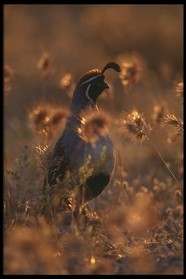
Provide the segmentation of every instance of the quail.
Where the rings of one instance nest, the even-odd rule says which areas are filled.
[[[78,129],[80,129],[82,118],[82,113],[88,109],[93,113],[98,111],[97,104],[97,100],[98,98],[104,90],[109,88],[109,85],[104,81],[105,77],[104,74],[106,70],[111,69],[120,72],[120,66],[114,62],[110,62],[102,70],[96,69],[89,71],[82,76],[78,82],[73,94],[70,106],[70,110],[71,114],[67,122],[62,134],[57,141],[51,155],[48,163],[47,172],[44,184],[44,191],[48,185],[51,189],[57,184],[60,188],[66,187],[66,183],[64,182],[66,174],[71,174],[75,183],[74,189],[76,188],[76,202],[75,211],[79,211],[79,209],[89,201],[97,197],[105,188],[108,184],[114,168],[115,158],[113,144],[106,128],[104,134],[99,135],[94,145],[89,142],[83,140],[78,133]],[[79,178],[80,174],[80,170],[83,170],[83,179]]]

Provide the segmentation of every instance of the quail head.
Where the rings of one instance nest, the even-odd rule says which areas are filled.
[[[83,112],[88,111],[96,114],[98,110],[96,103],[99,96],[104,90],[109,88],[108,84],[104,81],[105,77],[104,74],[107,69],[113,69],[118,72],[120,72],[120,66],[114,62],[110,62],[104,67],[102,71],[98,69],[93,69],[82,76],[78,82],[73,94],[70,106],[71,114],[66,124],[64,131],[56,143],[50,159],[48,163],[47,175],[45,179],[44,188],[45,189],[47,185],[52,189],[56,184],[61,190],[67,187],[65,177],[70,174],[73,181],[75,196],[75,210],[78,210],[90,200],[97,197],[105,188],[108,184],[113,170],[115,161],[113,144],[108,134],[106,127],[104,127],[104,133],[99,134],[96,141],[93,146],[91,141],[85,141],[78,132],[81,128]]]

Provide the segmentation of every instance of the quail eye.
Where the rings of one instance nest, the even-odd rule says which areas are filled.
[[[100,77],[93,81],[92,84],[95,85],[95,86],[101,84],[99,85],[103,84],[105,76],[104,78],[104,76],[100,76]]]
[[[104,82],[105,76],[104,75],[100,76],[101,77],[97,80],[100,82]]]

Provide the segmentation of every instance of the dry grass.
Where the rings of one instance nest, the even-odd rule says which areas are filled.
[[[183,101],[184,87],[182,79],[182,5],[139,5],[83,5],[57,5],[15,5],[5,5],[5,54],[4,91],[5,100],[4,119],[4,171],[4,274],[77,274],[152,275],[183,274],[183,131]],[[121,74],[105,73],[105,79],[110,85],[110,93],[105,91],[98,101],[99,112],[94,114],[87,112],[81,115],[82,125],[79,131],[81,137],[94,145],[106,126],[113,140],[116,156],[116,163],[111,182],[101,195],[89,203],[89,210],[85,208],[76,222],[71,211],[73,204],[73,191],[68,201],[63,200],[63,193],[56,192],[51,200],[47,192],[42,192],[43,179],[50,150],[61,133],[69,116],[69,102],[79,77],[87,71],[96,68],[102,68],[108,61],[116,61],[121,67]],[[80,180],[90,171],[88,164],[79,170]],[[73,178],[70,174],[65,177],[65,185],[72,185]]]

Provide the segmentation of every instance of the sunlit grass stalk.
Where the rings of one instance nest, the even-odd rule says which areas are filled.
[[[152,145],[154,149],[157,153],[160,158],[170,173],[179,186],[181,190],[182,188],[183,190],[183,186],[182,185],[178,180],[172,171],[163,158],[161,154],[156,147],[153,142],[149,140],[150,144]]]

